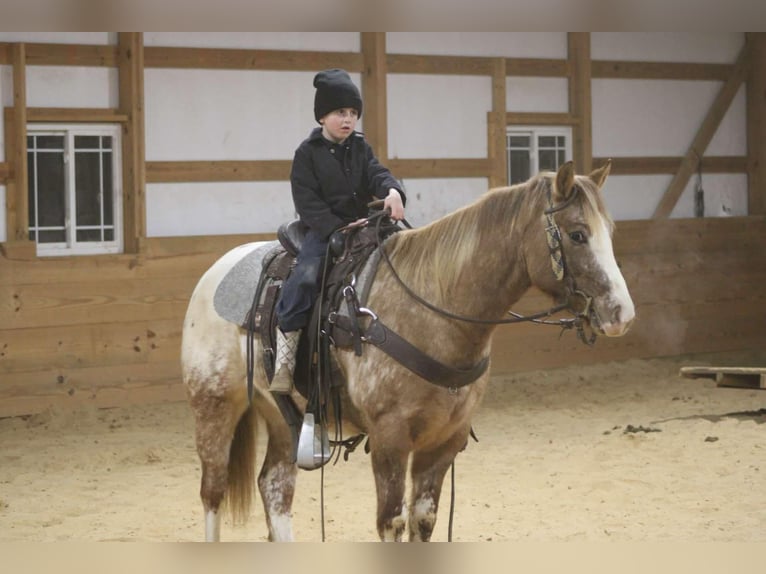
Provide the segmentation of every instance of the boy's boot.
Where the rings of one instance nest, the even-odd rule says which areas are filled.
[[[275,373],[270,385],[269,389],[272,393],[281,394],[289,394],[293,387],[293,375],[296,363],[296,356],[301,330],[284,333],[277,326],[276,333],[276,346]]]

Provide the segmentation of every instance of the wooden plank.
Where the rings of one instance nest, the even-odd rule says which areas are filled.
[[[589,173],[592,168],[592,126],[591,69],[590,46],[590,32],[568,32],[568,58],[571,72],[568,85],[569,105],[569,113],[578,120],[572,127],[572,151],[575,168],[578,173]]]
[[[386,51],[386,32],[361,32],[361,44],[364,67],[362,75],[362,92],[364,100],[364,127],[365,135],[379,161],[385,164],[388,157],[387,82]]]
[[[26,52],[25,61],[27,65],[42,66],[84,66],[113,67],[117,65],[117,46],[65,44],[41,43],[26,43]],[[12,48],[17,43],[6,43],[0,43],[0,64],[12,64]]]
[[[507,76],[559,77],[568,77],[570,74],[570,61],[559,59],[523,58],[505,58],[505,65]]]
[[[568,113],[540,112],[506,112],[506,125],[569,125],[573,126],[580,124],[580,119]]]
[[[0,162],[0,184],[6,184],[11,175],[11,170],[9,164],[6,162]]]
[[[611,175],[675,174],[683,161],[684,157],[660,156],[647,156],[643,157],[631,157],[593,158],[593,165],[601,165],[608,159],[612,159]],[[703,173],[747,173],[747,158],[743,156],[707,156],[702,159],[702,167]]]
[[[699,366],[688,366],[680,368],[680,376],[687,378],[713,378],[716,382],[718,386],[748,388],[766,390],[766,368],[748,367],[721,367]]]
[[[128,117],[128,121],[124,127],[122,141],[124,249],[128,253],[139,253],[146,235],[146,200],[145,195],[146,183],[145,139],[144,92],[144,58],[143,35],[139,32],[119,32],[118,36],[119,58],[119,88],[120,112]]]
[[[238,181],[289,181],[292,161],[286,160],[233,161],[225,160],[220,161],[152,161],[146,162],[146,181],[150,183],[185,182]]]
[[[748,214],[766,214],[766,33],[760,32],[747,32],[746,37],[746,43],[750,46],[751,64],[747,78],[746,97],[747,101],[746,106],[748,197]]]
[[[439,178],[462,177],[490,177],[492,169],[490,160],[486,158],[459,158],[455,159],[388,159],[388,168],[400,178]]]
[[[669,217],[691,176],[696,170],[700,159],[704,156],[705,152],[719,125],[747,74],[749,59],[747,43],[741,50],[731,75],[719,92],[696,134],[682,162],[668,188],[659,203],[652,218],[665,218]]]
[[[731,75],[733,66],[729,64],[718,64],[679,62],[662,62],[595,60],[592,63],[592,77],[602,79],[642,79],[724,81]]]
[[[494,61],[494,69],[492,79],[492,111],[487,114],[488,157],[491,164],[491,174],[489,180],[489,187],[498,187],[508,184],[506,141],[506,109],[507,93],[506,80],[507,76],[506,71],[505,59],[497,57]]]
[[[7,206],[9,213],[9,221],[13,226],[7,229],[8,238],[18,241],[29,241],[29,222],[27,152],[26,63],[26,47],[24,43],[13,45],[13,95],[14,99],[13,116],[13,146],[14,196]]]
[[[87,122],[114,123],[124,123],[128,121],[128,114],[112,108],[27,108],[27,115],[28,122],[66,122],[70,123]]]
[[[492,58],[480,57],[458,56],[414,55],[396,54],[388,54],[386,58],[389,73],[396,74],[427,74],[450,75],[481,75],[492,76],[494,69]]]
[[[144,48],[145,66],[149,68],[217,69],[297,71],[315,71],[328,68],[339,67],[351,72],[363,72],[363,59],[361,53],[345,52],[232,49],[210,48],[152,47]]]

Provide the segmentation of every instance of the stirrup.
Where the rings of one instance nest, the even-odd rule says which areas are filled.
[[[297,463],[300,469],[313,470],[325,465],[331,459],[331,453],[327,431],[324,425],[316,425],[313,413],[305,413],[298,443],[297,456]]]

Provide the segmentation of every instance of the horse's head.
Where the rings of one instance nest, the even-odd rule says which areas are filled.
[[[526,256],[532,283],[559,302],[568,302],[573,311],[582,314],[595,330],[608,336],[620,336],[626,333],[634,318],[635,310],[623,276],[615,259],[612,244],[613,222],[606,211],[600,191],[610,170],[610,162],[586,176],[575,175],[572,162],[567,162],[554,174],[546,175],[545,196],[542,202],[543,212],[540,216],[540,225],[531,225],[530,230],[536,237],[528,243],[529,250]]]

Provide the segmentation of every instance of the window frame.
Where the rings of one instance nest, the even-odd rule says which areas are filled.
[[[527,135],[531,137],[530,154],[530,176],[533,176],[540,172],[539,163],[539,138],[547,136],[555,136],[559,137],[563,136],[565,140],[564,151],[564,162],[571,160],[573,156],[572,145],[572,127],[564,125],[548,126],[526,125],[513,125],[511,126],[506,126],[506,138],[505,142],[506,162],[506,179],[508,185],[515,185],[511,183],[511,157],[510,136]]]
[[[65,224],[66,242],[40,243],[37,236],[34,241],[37,257],[79,256],[86,255],[119,254],[124,253],[124,234],[122,160],[122,125],[114,123],[89,123],[67,122],[48,123],[44,122],[27,122],[26,136],[41,135],[63,135],[65,139],[64,148],[65,179],[64,186]],[[75,136],[112,136],[112,181],[113,225],[114,241],[99,241],[77,242],[76,237],[76,228],[73,214],[75,193],[74,140]],[[30,225],[30,232],[35,227]]]

